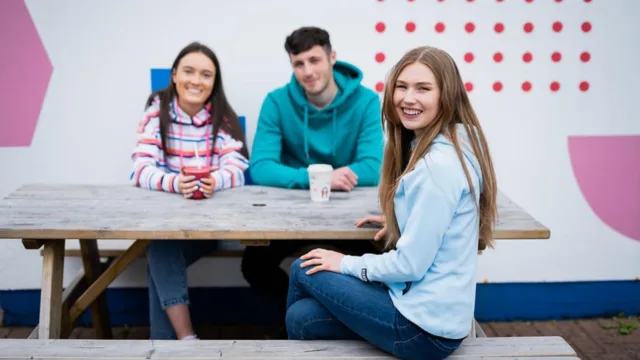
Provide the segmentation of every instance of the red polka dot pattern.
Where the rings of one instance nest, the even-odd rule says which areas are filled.
[[[470,22],[468,22],[465,26],[465,30],[467,33],[471,33],[475,30],[475,26],[474,23]]]
[[[534,29],[534,25],[532,23],[528,22],[524,24],[523,29],[526,33],[530,33],[533,32]]]
[[[474,54],[469,52],[465,54],[464,57],[465,62],[469,63],[473,62],[474,58]]]
[[[554,33],[570,32],[572,36],[586,35],[594,29],[591,21],[581,21],[579,30],[571,29],[566,30],[562,21],[556,20],[551,23],[551,29],[546,31],[548,23],[543,25],[538,32],[543,33],[547,36]],[[501,51],[495,51],[492,55],[493,62],[497,64],[512,64],[520,61],[517,54],[506,54]],[[493,26],[493,34],[483,34],[483,36],[495,36],[503,33],[508,30],[503,22],[495,22]],[[473,34],[478,30],[473,18],[464,22],[464,33]],[[533,34],[537,25],[532,22],[519,23],[524,34]],[[440,21],[432,24],[434,33],[445,34],[447,23]],[[586,64],[590,62],[592,58],[590,51],[582,51],[578,56],[580,63]],[[534,53],[526,50],[521,56],[522,63],[529,64],[534,61]],[[463,54],[463,63],[470,64],[475,63],[476,56],[473,52],[469,51]],[[563,55],[561,49],[550,54],[551,63],[560,63],[563,59]],[[531,92],[535,81],[526,80],[521,82],[521,90],[526,93]],[[497,93],[504,91],[504,86],[502,82],[497,80],[489,84],[492,90]],[[560,91],[561,85],[559,81],[553,80],[548,83],[549,90],[555,93]],[[414,33],[418,25],[412,21],[407,21],[404,26],[406,33]],[[377,51],[374,57],[375,61],[380,64],[386,62],[386,54],[382,51]],[[386,32],[387,26],[382,20],[375,24],[375,31],[380,34]],[[587,92],[590,88],[590,83],[586,80],[582,80],[577,87],[580,92]],[[464,85],[466,91],[471,93],[476,88],[472,82],[466,81]],[[375,90],[380,93],[384,91],[385,85],[380,81],[375,84]],[[569,54],[569,62],[576,61],[575,54]],[[517,29],[518,24],[510,23],[511,29]],[[536,0],[524,0],[527,4],[532,4]],[[466,0],[467,3],[474,4],[476,0]],[[564,0],[554,0],[555,3],[562,4]],[[506,0],[496,0],[497,3],[506,3]],[[588,4],[593,0],[582,0]],[[415,0],[406,0],[410,3],[415,3]],[[446,0],[436,0],[443,4]],[[399,24],[391,24],[395,29]],[[494,39],[495,43],[501,44],[498,40]],[[478,54],[483,58],[486,54]],[[554,74],[551,69],[548,74]],[[384,2],[384,0],[377,0],[377,2]],[[522,39],[518,41],[527,41]]]
[[[561,22],[557,21],[553,23],[552,28],[554,32],[561,32],[563,28],[563,24]]]

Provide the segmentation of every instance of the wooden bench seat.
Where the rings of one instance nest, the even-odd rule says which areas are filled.
[[[302,341],[280,340],[215,340],[181,341],[121,340],[47,340],[3,339],[0,343],[0,359],[169,359],[345,359],[392,359],[393,357],[362,341]],[[555,360],[579,360],[575,352],[567,342],[560,337],[508,337],[504,338],[482,338],[465,340],[462,345],[449,359],[486,360],[526,359]]]

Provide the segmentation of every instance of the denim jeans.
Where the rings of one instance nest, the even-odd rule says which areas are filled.
[[[286,305],[289,283],[289,277],[280,267],[283,260],[306,248],[311,249],[320,246],[334,248],[344,253],[359,255],[366,253],[375,253],[379,252],[371,242],[367,241],[333,240],[279,240],[273,241],[267,246],[249,246],[244,251],[241,266],[242,274],[251,287],[277,301],[284,313]]]
[[[184,304],[190,305],[188,290],[187,273],[188,267],[202,257],[213,251],[217,248],[218,242],[214,240],[155,240],[146,248],[147,270],[149,296],[150,338],[159,340],[176,339],[176,335],[165,310],[172,305]]]
[[[309,276],[304,273],[310,268],[300,268],[301,260],[297,259],[291,266],[290,281],[287,303],[286,325],[289,339],[296,340],[357,340],[366,340],[382,350],[402,359],[444,359],[459,347],[463,340],[451,340],[433,336],[424,331],[409,321],[396,310],[386,288],[379,283],[366,283],[351,276],[324,271]]]

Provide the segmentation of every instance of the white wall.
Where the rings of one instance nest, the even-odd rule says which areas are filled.
[[[474,82],[471,98],[489,138],[501,190],[551,230],[552,238],[546,241],[500,241],[496,250],[487,251],[481,256],[478,281],[511,282],[634,279],[640,276],[640,242],[623,235],[603,223],[586,202],[572,171],[567,142],[568,136],[640,134],[640,124],[636,112],[640,74],[636,68],[639,52],[635,38],[639,31],[640,2],[635,0],[613,1],[537,0],[530,4],[523,0],[483,1],[387,0],[342,0],[202,1],[141,0],[132,1],[28,0],[27,5],[54,68],[31,148],[0,148],[3,171],[0,175],[0,196],[5,196],[26,182],[127,183],[136,128],[150,87],[150,67],[169,67],[179,49],[195,39],[210,45],[220,58],[226,90],[235,109],[247,117],[248,137],[251,144],[261,101],[267,92],[289,80],[291,69],[283,47],[284,37],[298,26],[315,25],[328,29],[339,58],[353,63],[364,69],[364,84],[373,88],[403,52],[415,46],[428,44],[444,48],[454,56],[465,80]],[[25,251],[18,240],[0,240],[0,289],[40,288],[40,257],[37,251]],[[235,285],[244,283],[239,273],[229,274],[224,270],[239,266],[238,260],[206,260],[191,268],[191,285]],[[146,286],[143,261],[127,271],[113,286]],[[81,266],[77,258],[66,260],[65,284]],[[550,30],[552,21],[563,21],[564,29],[559,35]],[[446,23],[448,29],[440,35],[432,29],[437,20]],[[535,54],[532,64],[524,64],[520,57],[525,50]],[[507,31],[497,36],[493,31],[493,23],[504,22]],[[588,35],[579,30],[582,21],[590,21],[594,28]],[[561,50],[564,59],[559,63],[550,62],[550,53]],[[415,21],[418,30],[410,34],[403,29],[406,21]],[[473,35],[464,32],[464,23],[472,20],[477,27]],[[526,93],[519,88],[524,79],[533,82],[533,91]],[[506,59],[498,65],[491,60],[494,51],[501,51]],[[561,82],[562,90],[553,94],[547,85],[554,80]],[[384,51],[388,59],[380,65],[373,59],[376,52]],[[477,59],[470,65],[462,60],[466,51],[472,51]],[[578,82],[588,80],[592,87],[585,93],[578,91]],[[589,51],[593,59],[586,64],[579,61],[580,52]],[[378,21],[384,21],[388,29],[381,35],[373,28]],[[527,20],[537,27],[530,35],[521,30]],[[506,85],[499,94],[490,87],[498,79]],[[212,273],[225,274],[214,279]]]

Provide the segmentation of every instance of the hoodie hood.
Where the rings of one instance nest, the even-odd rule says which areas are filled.
[[[471,139],[464,125],[460,123],[455,124],[457,137],[463,155],[469,162],[480,181],[480,188],[482,188],[482,173],[479,161],[473,150]],[[432,144],[440,144],[453,147],[453,143],[448,138],[442,134],[438,134]],[[477,128],[473,127],[472,128],[475,132],[477,137]]]
[[[363,76],[362,72],[358,68],[351,64],[341,61],[336,61],[333,67],[333,76],[338,88],[338,91],[333,101],[326,107],[320,110],[317,109],[308,102],[304,89],[297,81],[293,73],[287,86],[287,90],[296,113],[303,118],[304,124],[304,146],[306,157],[309,158],[309,128],[315,125],[319,125],[323,127],[325,123],[330,121],[333,134],[332,139],[337,139],[337,126],[336,122],[337,114],[341,106],[347,104],[361,83]],[[332,154],[335,155],[337,144],[333,140],[332,147]]]

